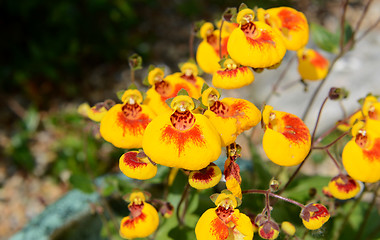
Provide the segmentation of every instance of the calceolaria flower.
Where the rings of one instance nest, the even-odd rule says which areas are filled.
[[[221,141],[218,133],[207,117],[200,114],[194,114],[190,111],[194,109],[194,102],[189,96],[181,95],[174,98],[171,103],[172,113],[168,114],[162,114],[155,118],[148,126],[145,131],[142,145],[145,153],[150,157],[153,162],[170,167],[176,167],[191,170],[199,170],[206,167],[218,158],[221,152]]]
[[[170,78],[178,78],[182,80],[184,80],[192,84],[198,91],[200,94],[202,86],[205,82],[204,79],[198,76],[198,66],[195,64],[191,62],[186,62],[180,67],[181,72],[177,72],[167,76],[166,77],[165,79],[167,80]],[[193,96],[196,97],[200,97],[198,96]]]
[[[182,89],[186,90],[191,97],[198,98],[200,95],[200,91],[191,83],[181,78],[175,77],[164,78],[164,72],[159,68],[155,68],[149,72],[148,76],[148,80],[152,87],[147,91],[147,95],[144,101],[144,105],[148,105],[157,115],[164,113],[171,113],[172,109],[168,105],[166,102],[167,99],[177,96],[178,92]]]
[[[213,24],[209,22],[205,22],[201,27],[200,31],[200,35],[203,40],[198,47],[196,55],[196,59],[198,64],[203,71],[207,73],[212,74],[219,69],[220,53],[222,57],[226,57],[228,55],[227,50],[227,44],[229,35],[222,35],[221,42],[221,45],[219,39],[220,37],[220,30],[214,30]],[[220,51],[220,44],[222,49]]]
[[[144,180],[152,178],[156,175],[157,171],[157,166],[151,162],[148,158],[143,152],[131,151],[122,155],[119,160],[119,167],[122,172],[128,177],[135,179]]]
[[[316,51],[312,49],[308,49],[304,48],[297,51],[298,63],[298,71],[302,79],[307,80],[314,80],[312,81],[320,80],[326,77],[326,76],[328,72],[329,65],[329,61],[319,53]]]
[[[210,163],[207,167],[200,170],[191,171],[189,175],[189,179],[188,179],[190,186],[199,190],[206,189],[213,187],[217,184],[218,184],[221,179],[222,175],[221,171],[219,167],[213,163]]]
[[[291,223],[287,221],[285,221],[281,223],[281,230],[286,234],[290,236],[293,236],[295,234],[296,230],[295,226]]]
[[[213,74],[212,83],[216,88],[229,89],[234,89],[249,85],[254,81],[254,76],[252,71],[249,67],[245,66],[241,66],[232,59],[228,59],[223,63],[223,67],[217,71]]]
[[[310,230],[315,230],[321,228],[323,224],[329,220],[330,216],[330,214],[327,209],[324,205],[312,203],[305,206],[301,212],[300,216],[305,227]]]
[[[372,95],[368,95],[364,100],[364,102],[362,108],[362,112],[365,118],[368,118],[374,120],[380,121],[380,102],[378,102],[376,97]]]
[[[239,199],[236,199],[232,193],[227,190],[223,190],[221,194],[217,194],[212,196],[215,200],[216,208],[212,208],[203,213],[196,225],[195,231],[197,240],[221,240],[234,239],[251,240],[253,237],[253,227],[249,217],[242,213],[238,209],[234,209],[239,205]]]
[[[337,175],[331,179],[328,185],[328,189],[332,196],[340,200],[346,200],[354,197],[358,194],[360,190],[360,186],[358,182],[349,176],[347,175]]]
[[[245,66],[249,66],[255,68],[263,68],[270,67],[280,62],[285,55],[286,49],[280,33],[265,23],[258,21],[254,21],[254,13],[252,9],[247,8],[240,11],[237,16],[237,21],[240,25],[238,28],[234,29],[229,38],[227,48],[229,55],[237,62]]]
[[[148,236],[153,233],[157,229],[159,222],[159,217],[157,212],[155,208],[150,204],[145,202],[145,195],[141,192],[133,192],[129,198],[130,203],[128,207],[130,211],[130,215],[122,219],[120,225],[120,236],[125,239],[144,238]]]
[[[380,121],[373,120],[368,118],[365,123],[361,121],[355,124],[352,129],[352,133],[353,137],[345,146],[343,150],[342,157],[343,164],[348,174],[353,178],[360,181],[365,182],[371,183],[380,180]]]
[[[279,229],[280,231],[278,224],[270,220],[268,220],[259,226],[258,232],[261,238],[266,239],[272,240],[277,238],[279,234]]]
[[[145,129],[149,123],[155,116],[155,115],[148,106],[140,105],[143,99],[141,93],[137,90],[126,90],[122,97],[123,104],[116,104],[108,111],[102,119],[100,125],[100,132],[102,137],[107,141],[119,148],[124,148],[128,149],[133,148],[141,148],[142,144],[142,139]]]
[[[202,94],[202,103],[209,108],[203,114],[208,117],[212,123],[216,128],[218,130],[222,140],[222,146],[227,146],[235,141],[237,136],[241,133],[255,126],[260,122],[261,118],[261,114],[259,109],[255,105],[248,101],[243,99],[231,98],[226,98],[219,100],[220,95],[218,91],[214,88],[209,87]]]
[[[307,44],[309,36],[309,29],[308,25],[307,20],[303,13],[296,10],[292,8],[286,7],[278,7],[265,10],[260,7],[257,12],[259,21],[264,22],[280,32],[285,44],[286,49],[291,50],[297,50],[304,47]]]
[[[266,105],[263,111],[263,122],[265,125],[265,132],[263,138],[263,149],[270,160],[279,165],[284,166],[292,166],[297,165],[302,162],[310,151],[311,143],[311,138],[309,130],[302,120],[293,114],[273,110],[273,107]]]
[[[236,157],[230,156],[225,162],[224,169],[224,173],[226,182],[226,186],[228,190],[232,192],[234,196],[240,199],[242,199],[241,184],[242,178],[241,180],[240,172],[240,168],[238,164],[236,162]]]

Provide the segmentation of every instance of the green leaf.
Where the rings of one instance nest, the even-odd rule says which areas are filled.
[[[331,179],[331,177],[319,176],[315,176],[311,177],[307,176],[308,177],[300,177],[295,180],[288,188],[284,193],[285,196],[297,201],[301,201],[299,202],[303,203],[307,202],[310,198],[309,193],[310,188],[314,188],[318,191],[317,192],[321,193],[323,187],[328,185],[328,184]]]
[[[183,88],[178,92],[177,96],[186,95],[184,96],[189,96],[188,92],[184,89]]]
[[[318,47],[328,52],[334,53],[338,53],[337,52],[339,48],[339,36],[328,31],[327,29],[320,25],[315,23],[311,23],[310,25],[311,33],[313,41],[317,44]]]
[[[202,86],[201,90],[201,94],[204,94],[202,93],[210,87],[206,84],[208,83],[204,83]]]
[[[72,174],[70,178],[70,182],[73,186],[74,187],[81,190],[82,191],[87,193],[91,193],[94,191],[94,187],[91,180],[89,176],[84,175],[80,174]]]
[[[248,7],[245,3],[241,3],[241,5],[239,7],[239,12],[243,10],[248,8]]]
[[[236,22],[237,9],[235,8],[227,8],[224,12],[222,16],[223,20],[229,22]]]
[[[116,94],[119,100],[122,101],[122,97],[126,90],[119,90]]]

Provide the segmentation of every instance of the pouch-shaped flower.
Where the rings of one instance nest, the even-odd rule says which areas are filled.
[[[115,105],[105,114],[100,123],[100,132],[102,137],[107,141],[113,144],[115,147],[128,149],[133,148],[141,148],[142,144],[142,137],[146,127],[152,119],[156,116],[152,110],[147,106],[139,104],[142,102],[142,94],[137,90],[127,90],[122,97],[124,103]]]
[[[190,186],[199,190],[206,189],[213,187],[217,184],[218,184],[221,179],[222,175],[221,171],[219,167],[213,163],[210,163],[207,167],[200,170],[197,170],[190,172],[188,181],[189,181]]]
[[[300,118],[292,114],[284,112],[273,110],[273,107],[268,105],[264,107],[263,114],[263,121],[265,125],[265,132],[263,138],[263,148],[268,158],[275,163],[282,166],[292,166],[297,165],[302,162],[310,151],[311,143],[311,138],[309,130]]]
[[[329,192],[334,198],[342,200],[346,200],[354,197],[358,194],[360,190],[360,186],[358,182],[349,176],[347,175],[339,175],[334,177],[329,181],[328,188]]]
[[[135,179],[144,180],[152,178],[156,175],[157,171],[157,166],[150,162],[147,156],[141,152],[140,153],[136,151],[131,151],[122,155],[119,160],[119,167],[122,172],[128,177]]]
[[[265,23],[258,21],[253,21],[254,17],[254,12],[250,9],[242,9],[237,16],[237,21],[241,26],[235,29],[234,29],[229,38],[227,46],[228,53],[233,60],[245,66],[249,66],[255,68],[263,68],[270,67],[280,62],[284,57],[286,50],[282,37],[278,31],[276,31],[271,27]]]
[[[196,64],[189,62],[185,62],[181,67],[181,72],[177,72],[166,76],[166,79],[172,78],[178,78],[182,80],[184,80],[192,84],[197,90],[198,95],[192,97],[196,98],[200,97],[200,93],[203,85],[206,81],[204,79],[198,76],[198,68]]]
[[[320,80],[326,77],[328,71],[329,65],[329,61],[319,53],[316,51],[312,49],[301,49],[297,51],[298,63],[298,71],[302,79],[307,80]]]
[[[321,204],[315,203],[310,203],[302,210],[300,215],[302,219],[302,221],[305,227],[310,230],[315,230],[321,228],[323,224],[329,220],[330,216],[330,214],[325,206]]]
[[[278,7],[265,10],[261,8],[258,9],[257,13],[259,21],[264,22],[280,32],[285,45],[286,49],[291,50],[297,50],[304,47],[308,43],[309,35],[309,29],[307,20],[304,14],[292,8],[288,7]]]
[[[221,141],[218,133],[207,117],[200,114],[194,114],[190,111],[194,109],[193,100],[188,96],[176,96],[171,103],[172,110],[172,114],[162,114],[155,118],[148,126],[145,132],[143,140],[143,148],[145,153],[151,158],[153,162],[170,167],[176,167],[191,170],[199,170],[207,166],[218,158],[221,152]]]

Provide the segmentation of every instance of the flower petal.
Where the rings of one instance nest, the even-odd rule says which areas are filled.
[[[152,178],[156,175],[157,171],[157,166],[152,164],[148,159],[147,157],[141,158],[138,157],[138,152],[136,151],[131,151],[122,155],[119,160],[119,167],[122,172],[127,176],[131,178],[142,180],[144,180]]]
[[[189,175],[189,183],[192,187],[200,190],[205,189],[207,189],[213,187],[217,184],[218,184],[222,176],[221,170],[220,170],[218,166],[213,163],[209,163],[211,164],[205,168],[200,170],[192,171]]]

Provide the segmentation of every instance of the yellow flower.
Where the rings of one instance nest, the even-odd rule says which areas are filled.
[[[230,156],[226,161],[224,165],[224,173],[226,182],[226,186],[229,191],[236,197],[240,199],[242,199],[242,194],[240,185],[242,180],[240,174],[240,169],[239,165],[235,162],[236,158],[233,160]]]
[[[166,81],[170,78],[177,78],[181,80],[184,80],[191,84],[197,89],[196,93],[198,94],[191,97],[198,98],[199,98],[202,87],[205,82],[204,79],[198,76],[198,68],[196,64],[189,62],[187,62],[183,64],[181,68],[181,72],[174,73],[165,77]]]
[[[222,175],[221,171],[219,167],[213,163],[210,163],[206,168],[199,170],[192,171],[189,175],[189,183],[192,187],[200,190],[205,189],[207,189],[213,187],[217,184],[218,184],[222,176]]]
[[[354,197],[359,193],[360,189],[359,183],[348,175],[338,175],[331,179],[328,185],[328,189],[332,196],[335,198],[342,200],[346,200]]]
[[[250,9],[244,9],[238,13],[237,20],[240,25],[240,27],[233,30],[228,40],[227,49],[229,54],[233,60],[245,66],[249,66],[255,68],[264,68],[272,66],[280,62],[285,55],[286,49],[281,36],[278,31],[276,31],[268,25],[262,22],[257,21],[253,21],[254,17],[254,12]]]
[[[249,67],[243,66],[239,66],[236,62],[231,59],[227,59],[224,63],[224,68],[221,68],[213,74],[212,83],[216,88],[229,89],[233,89],[240,88],[247,85],[251,84],[254,80],[254,76],[252,71]]]
[[[214,26],[208,22],[203,24],[200,30],[200,34],[203,40],[198,47],[196,55],[196,59],[198,64],[203,71],[211,74],[218,70],[219,66],[220,56],[219,57],[220,51],[220,44],[222,49],[221,51],[222,57],[226,57],[228,55],[227,50],[228,35],[224,36],[223,31],[222,34],[221,45],[219,40],[220,32],[219,30],[214,30]]]
[[[120,227],[120,236],[126,239],[143,238],[148,236],[153,233],[157,229],[159,222],[159,217],[157,212],[155,208],[151,205],[145,202],[145,196],[140,192],[131,194],[130,200],[131,202],[128,207],[131,212],[129,216],[125,217],[121,220]]]
[[[289,113],[273,110],[273,107],[266,105],[263,111],[263,121],[265,125],[265,132],[263,138],[263,149],[270,160],[279,165],[284,166],[292,166],[297,165],[302,162],[310,151],[311,143],[311,137],[308,129],[301,119],[294,115]]]
[[[323,224],[329,220],[330,216],[330,214],[326,208],[326,207],[321,204],[318,204],[313,203],[309,204],[302,210],[300,215],[302,219],[302,221],[305,227],[310,230],[315,230],[321,228]]]
[[[146,127],[155,116],[148,106],[140,105],[142,98],[141,93],[137,90],[127,90],[123,95],[124,103],[122,104],[116,104],[108,111],[102,119],[100,125],[100,132],[102,137],[107,141],[119,148],[141,148],[142,144],[142,137]]]
[[[165,78],[159,78],[147,92],[147,96],[145,100],[144,99],[144,104],[147,105],[158,115],[165,113],[170,113],[172,112],[171,108],[167,105],[166,100],[173,97],[177,96],[178,92],[182,89],[186,90],[191,97],[198,98],[200,95],[200,91],[195,88],[192,84],[178,77],[169,76]]]
[[[329,61],[321,55],[316,51],[312,49],[301,49],[297,51],[298,63],[298,71],[302,79],[307,80],[320,80],[326,77],[328,71],[329,65]]]
[[[378,102],[376,97],[371,95],[370,95],[366,97],[363,104],[362,111],[364,115],[364,117],[367,117],[371,119],[380,121],[380,102]]]
[[[147,156],[140,156],[144,154],[140,154],[136,151],[131,151],[122,155],[119,160],[119,167],[122,172],[127,176],[131,178],[142,180],[144,180],[152,178],[156,175],[157,171],[157,166],[151,163],[148,158]]]
[[[258,108],[253,104],[246,100],[242,99],[230,98],[225,98],[219,101],[219,94],[216,89],[212,88],[208,88],[203,92],[202,97],[202,103],[210,108],[204,112],[204,115],[207,116],[218,131],[222,139],[222,146],[227,146],[235,141],[237,136],[244,131],[249,129],[256,125],[260,122],[261,118],[261,114]]]
[[[216,208],[212,208],[203,213],[197,223],[195,228],[196,238],[199,240],[217,240],[234,239],[251,240],[253,237],[253,226],[251,222],[249,217],[242,213],[237,209],[235,209],[237,202],[232,194],[220,193],[215,203],[217,206]]]
[[[308,41],[309,35],[309,29],[308,25],[307,20],[303,13],[296,10],[292,8],[286,7],[279,7],[265,10],[260,7],[257,12],[259,21],[264,22],[280,32],[281,35],[287,50],[298,50],[306,45]]]
[[[342,157],[343,164],[348,174],[353,178],[360,181],[367,182],[371,183],[380,180],[380,122],[375,120],[367,119],[365,125],[363,122],[359,122],[353,126],[352,131],[353,138],[346,145],[343,150]]]
[[[221,147],[220,136],[209,120],[204,116],[200,114],[194,114],[190,112],[195,107],[192,99],[188,96],[177,96],[172,101],[171,106],[174,111],[172,114],[162,114],[155,118],[148,126],[145,131],[143,139],[143,147],[144,151],[154,162],[165,166],[182,168],[190,170],[199,170],[207,166],[218,158],[221,152]]]

